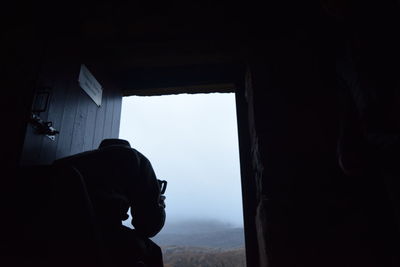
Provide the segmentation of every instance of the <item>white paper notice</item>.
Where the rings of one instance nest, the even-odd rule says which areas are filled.
[[[103,90],[101,85],[100,84],[90,72],[85,65],[82,64],[81,67],[78,80],[80,86],[90,97],[99,107],[101,105],[102,97],[102,92]]]

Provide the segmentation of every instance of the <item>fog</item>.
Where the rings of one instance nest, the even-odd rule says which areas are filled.
[[[237,227],[243,225],[237,126],[235,99],[235,94],[229,94],[201,94],[191,95],[187,94],[164,96],[141,97],[133,96],[123,98],[121,119],[120,138],[127,139],[132,146],[144,154],[151,162],[158,178],[168,180],[166,195],[167,225],[181,221],[217,221],[230,224]]]

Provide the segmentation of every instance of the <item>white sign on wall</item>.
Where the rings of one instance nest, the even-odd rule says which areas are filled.
[[[80,86],[89,96],[99,107],[101,105],[102,97],[102,92],[103,90],[101,85],[100,84],[91,73],[84,64],[81,64],[81,67],[78,80]]]

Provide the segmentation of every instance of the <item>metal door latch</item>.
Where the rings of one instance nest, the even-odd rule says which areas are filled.
[[[42,120],[39,116],[32,113],[31,115],[30,122],[35,130],[36,133],[41,135],[45,135],[52,140],[55,140],[55,136],[60,133],[56,129],[52,127],[52,122],[50,121],[46,122]]]

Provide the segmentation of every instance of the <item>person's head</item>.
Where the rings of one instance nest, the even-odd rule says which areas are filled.
[[[114,138],[109,138],[111,139],[106,139],[102,140],[99,146],[99,149],[106,148],[104,147],[117,146],[121,146],[131,148],[130,144],[127,140]]]

